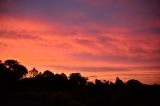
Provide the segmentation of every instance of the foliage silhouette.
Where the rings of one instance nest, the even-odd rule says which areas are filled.
[[[4,63],[0,60],[0,106],[8,106],[12,105],[17,106],[29,106],[27,105],[33,106],[37,105],[38,106],[45,106],[43,105],[50,106],[149,106],[160,105],[159,101],[160,95],[160,85],[148,85],[144,84],[137,80],[133,79],[126,81],[128,82],[124,82],[119,78],[117,77],[115,82],[103,81],[96,79],[95,82],[88,82],[88,78],[84,77],[79,73],[71,73],[68,78],[64,73],[59,74],[55,74],[48,70],[44,71],[43,73],[39,72],[34,68],[28,72],[27,68],[15,60],[6,60]],[[28,73],[28,77],[23,77]]]
[[[28,73],[28,72],[27,68],[19,63],[18,61],[14,60],[6,60],[4,63],[4,65],[8,70],[10,73],[11,75],[12,73],[13,79],[14,77],[17,81],[18,80]]]
[[[54,73],[50,72],[52,71],[46,70],[47,71],[43,71],[45,72],[41,75],[46,78],[50,78],[54,77]]]
[[[37,76],[38,74],[38,70],[35,68],[34,68],[28,72],[28,77],[32,78]]]
[[[80,73],[71,73],[69,77],[69,80],[72,85],[72,86],[77,87],[84,87],[87,83],[88,78],[84,77],[82,77]]]

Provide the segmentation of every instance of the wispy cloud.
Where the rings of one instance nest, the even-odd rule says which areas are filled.
[[[128,69],[127,68],[123,68],[119,67],[118,68],[112,67],[82,67],[84,66],[80,67],[68,66],[57,66],[53,65],[48,67],[52,67],[58,70],[60,69],[63,70],[77,71],[81,71],[92,72],[100,72],[113,71],[128,71]]]
[[[23,32],[9,31],[0,31],[0,38],[14,39],[30,39],[35,40],[36,39],[40,39],[40,37],[39,36],[35,36],[34,33],[29,33],[22,31]]]

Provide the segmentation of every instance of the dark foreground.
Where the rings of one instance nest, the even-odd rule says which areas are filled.
[[[109,81],[101,81],[96,79],[94,83],[92,82],[88,82],[86,77],[82,77],[80,73],[73,73],[68,77],[64,74],[55,74],[49,71],[45,71],[44,73],[39,73],[35,68],[29,72],[24,66],[19,64],[16,60],[8,60],[3,63],[0,60],[0,106],[160,106],[160,85],[146,85],[136,80],[131,80],[124,82],[118,78],[116,80],[114,83]],[[23,76],[27,74],[31,76],[25,78]]]
[[[88,83],[88,84],[84,86],[76,84],[74,85],[70,83],[70,85],[62,84],[49,83],[44,81],[45,82],[39,82],[39,83],[32,81],[28,81],[22,80],[15,84],[7,85],[6,86],[8,87],[1,88],[0,93],[0,106],[156,106],[160,105],[160,100],[159,102],[160,94],[160,86],[158,85],[131,85],[127,84],[123,85],[119,85],[116,83],[110,83],[110,84],[106,82],[104,83],[97,80],[96,84],[92,83]]]

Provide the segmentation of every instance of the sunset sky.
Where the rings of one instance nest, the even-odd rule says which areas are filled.
[[[29,70],[35,67],[40,71],[50,70],[54,73],[61,73],[63,72],[67,74],[74,72],[79,72],[91,79],[98,79],[114,81],[117,76],[126,81],[129,79],[137,79],[144,83],[160,83],[160,6],[160,0],[0,0],[0,60],[13,59],[17,60],[22,64],[26,66]]]

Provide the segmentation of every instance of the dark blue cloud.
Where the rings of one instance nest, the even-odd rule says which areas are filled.
[[[131,32],[129,33],[136,34],[152,34],[160,36],[160,25],[159,27],[157,26],[158,27],[151,26],[148,28],[140,28],[136,30],[134,30]]]
[[[5,9],[10,12],[8,13],[13,13],[13,15],[18,15],[24,17],[36,18],[40,20],[52,21],[71,25],[78,25],[90,23],[94,23],[101,26],[107,26],[112,27],[116,26],[127,27],[137,27],[137,25],[140,25],[154,20],[155,18],[156,20],[160,17],[159,7],[157,6],[159,2],[156,0],[145,0],[126,1],[122,0],[118,1],[104,2],[103,4],[99,5],[93,5],[92,0],[41,0],[12,0],[14,1],[9,1],[15,4],[15,6],[10,8],[11,9]],[[102,3],[102,0],[98,1]]]

